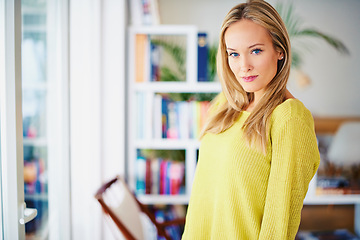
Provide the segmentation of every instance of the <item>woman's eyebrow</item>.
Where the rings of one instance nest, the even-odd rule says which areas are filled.
[[[257,46],[262,46],[266,45],[261,43],[257,43],[255,44],[254,44],[248,47],[249,49],[254,47]],[[228,46],[227,50],[234,51],[235,51],[237,50],[229,47]]]
[[[252,48],[259,45],[262,46],[266,45],[261,43],[257,43],[255,44],[254,44],[248,47],[248,48]]]
[[[227,50],[236,51],[235,49],[231,48],[227,48]]]

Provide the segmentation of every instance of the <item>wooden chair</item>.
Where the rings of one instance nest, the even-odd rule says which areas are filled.
[[[145,233],[144,224],[142,220],[144,215],[148,217],[148,218],[155,227],[158,235],[163,237],[167,240],[171,240],[165,229],[167,226],[176,225],[185,225],[185,218],[162,222],[158,222],[155,217],[146,206],[139,202],[133,193],[129,189],[124,181],[118,176],[101,186],[95,195],[95,197],[99,202],[105,214],[106,214],[110,217],[126,239],[133,240],[137,240],[144,239]]]

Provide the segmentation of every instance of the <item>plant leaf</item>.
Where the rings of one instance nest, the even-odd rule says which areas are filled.
[[[339,40],[329,35],[323,33],[314,29],[306,29],[299,31],[297,34],[297,36],[308,36],[320,38],[324,40],[331,46],[341,53],[345,54],[349,54],[349,51],[345,45]]]

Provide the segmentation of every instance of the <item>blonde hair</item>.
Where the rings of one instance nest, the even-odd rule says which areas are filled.
[[[221,29],[219,45],[217,57],[217,69],[223,92],[227,100],[223,103],[216,107],[215,113],[210,115],[201,136],[208,132],[215,133],[220,133],[231,127],[242,111],[244,111],[254,99],[254,94],[245,91],[240,84],[229,67],[225,41],[224,38],[226,31],[232,23],[245,19],[251,20],[267,29],[271,37],[276,51],[283,53],[284,58],[278,61],[277,72],[275,76],[267,86],[264,94],[245,122],[243,127],[244,131],[244,136],[250,146],[258,146],[265,154],[266,152],[269,130],[268,128],[271,115],[274,109],[285,100],[286,87],[289,76],[291,63],[290,42],[286,27],[277,11],[268,3],[262,0],[251,0],[246,3],[239,4],[231,9],[225,18]]]

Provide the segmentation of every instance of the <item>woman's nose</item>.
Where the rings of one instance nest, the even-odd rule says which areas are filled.
[[[240,68],[239,70],[244,73],[248,72],[249,71],[253,68],[250,60],[248,60],[250,59],[244,56],[243,55],[240,59]]]

